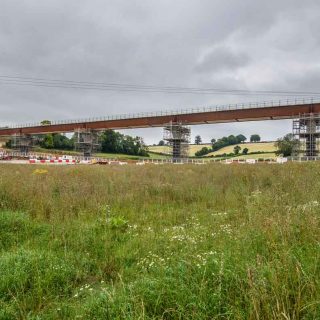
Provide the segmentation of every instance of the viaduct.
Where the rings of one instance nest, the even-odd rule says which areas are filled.
[[[219,107],[202,108],[183,110],[176,112],[138,113],[130,115],[124,115],[112,116],[101,118],[94,118],[82,120],[53,121],[47,124],[30,124],[4,127],[0,128],[0,137],[7,136],[14,137],[19,141],[21,152],[28,143],[28,136],[51,133],[57,133],[78,132],[84,149],[84,153],[90,152],[90,145],[95,145],[93,133],[107,129],[123,129],[157,127],[164,127],[170,123],[186,125],[208,124],[234,122],[247,121],[269,120],[292,119],[298,119],[294,123],[295,133],[298,137],[306,140],[306,155],[313,156],[317,152],[316,141],[320,136],[318,129],[320,125],[320,116],[314,116],[320,114],[320,99],[301,99],[258,103],[229,105]]]

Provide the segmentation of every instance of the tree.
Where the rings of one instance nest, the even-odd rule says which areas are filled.
[[[195,156],[199,157],[207,154],[211,152],[212,150],[207,147],[203,147],[203,148],[195,153]]]
[[[249,150],[248,148],[244,148],[242,151],[243,154],[246,155],[248,154]]]
[[[100,136],[101,140],[101,146],[103,152],[112,153],[122,153],[131,155],[148,156],[147,148],[144,143],[142,138],[138,137],[133,137],[119,133],[109,129],[104,131]]]
[[[241,147],[237,145],[237,146],[234,147],[234,154],[237,154],[235,155],[239,154],[239,153],[241,149]]]
[[[240,134],[236,136],[237,142],[238,143],[242,143],[246,140],[248,139],[244,136],[245,135]]]
[[[257,142],[261,141],[261,139],[259,135],[257,134],[253,134],[252,136],[251,134],[250,141],[251,142]]]
[[[201,144],[202,140],[200,135],[197,135],[195,138],[195,144],[197,145]]]
[[[49,120],[43,120],[43,122],[42,120],[40,124],[43,125],[51,125],[51,121]]]
[[[101,135],[101,147],[103,152],[110,153],[122,153],[123,151],[123,147],[121,134],[110,129],[104,131]]]
[[[5,146],[6,148],[10,148],[11,150],[12,146],[12,140],[11,139],[7,141],[6,140]]]
[[[299,149],[299,144],[300,146],[299,140],[295,139],[293,134],[289,133],[282,138],[280,138],[276,141],[275,146],[278,150],[276,152],[277,155],[282,155],[285,157],[290,156],[292,155],[294,150]]]
[[[216,143],[216,139],[212,138],[211,140],[211,144],[214,145]]]
[[[62,134],[56,133],[57,134],[53,134],[53,143],[54,149],[68,150],[72,150],[74,147],[74,139],[70,139]]]
[[[54,147],[53,135],[51,134],[46,134],[44,138],[40,145],[41,145],[41,147],[48,149],[53,149]]]
[[[229,135],[227,138],[228,144],[231,145],[237,144],[238,142],[237,138],[233,135]]]
[[[162,140],[160,140],[158,144],[158,146],[164,146],[165,144],[166,143]]]

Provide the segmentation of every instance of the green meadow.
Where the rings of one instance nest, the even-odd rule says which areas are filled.
[[[273,164],[239,165],[209,164],[204,165],[84,166],[64,167],[16,165],[0,165],[0,319],[228,319],[320,319],[320,165],[316,163],[290,163],[282,165]]]

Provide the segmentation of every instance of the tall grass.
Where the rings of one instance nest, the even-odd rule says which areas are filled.
[[[40,167],[9,165],[0,165],[0,319],[320,319],[320,221],[320,168],[317,163],[277,165],[231,166],[215,164],[201,166],[183,165],[100,167]]]

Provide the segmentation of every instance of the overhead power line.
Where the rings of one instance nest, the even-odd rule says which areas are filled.
[[[93,90],[104,91],[132,92],[153,93],[180,94],[199,94],[222,95],[241,95],[248,96],[252,95],[277,96],[319,96],[320,92],[293,91],[263,90],[250,90],[230,89],[208,88],[183,87],[175,86],[157,86],[133,84],[108,83],[100,82],[91,82],[68,80],[40,78],[4,75],[0,75],[0,84],[7,85],[32,86],[37,87],[59,88],[68,89]]]

